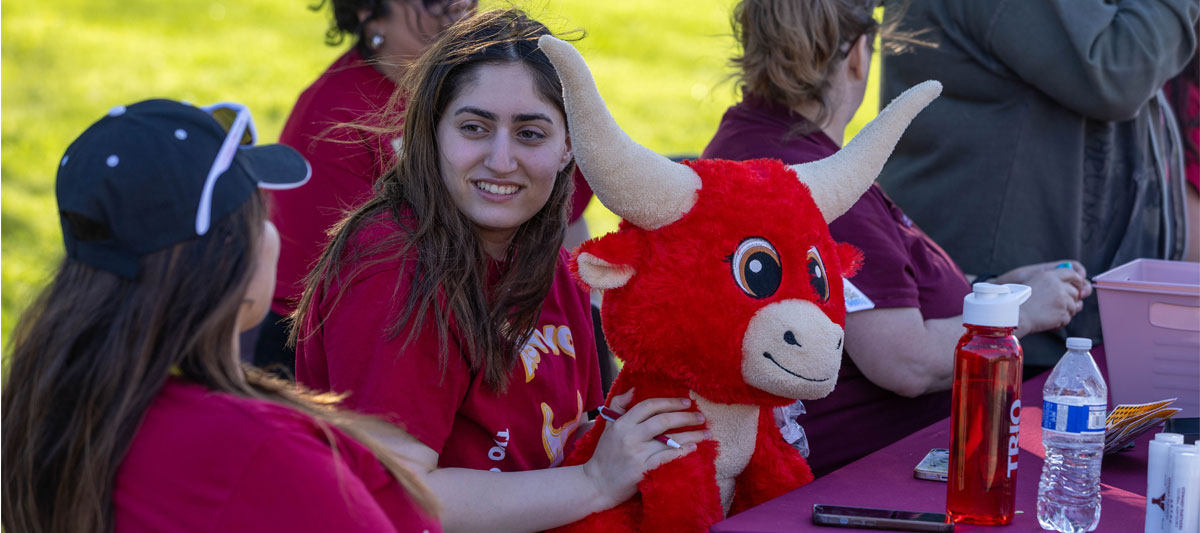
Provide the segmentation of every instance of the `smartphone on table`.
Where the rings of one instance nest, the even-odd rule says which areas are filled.
[[[914,469],[914,478],[921,479],[946,482],[948,478],[949,450],[944,448],[935,448],[930,451]]]
[[[945,514],[925,512],[816,504],[813,507],[813,523],[817,525],[836,527],[934,532],[953,532],[954,524],[949,522]]]

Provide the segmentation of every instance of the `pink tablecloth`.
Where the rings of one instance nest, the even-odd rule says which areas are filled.
[[[931,448],[950,447],[950,422],[948,418],[792,492],[715,524],[710,531],[725,533],[820,531],[828,533],[836,529],[814,525],[811,520],[813,504],[849,505],[942,513],[945,509],[946,483],[912,478],[913,469]],[[1147,442],[1157,430],[1152,430],[1139,438],[1132,450],[1104,457],[1102,471],[1102,513],[1097,532],[1120,532],[1143,530],[1146,483]],[[1023,384],[1020,441],[1021,450],[1018,459],[1016,515],[1012,524],[999,528],[958,524],[955,531],[1040,531],[1036,518],[1036,493],[1044,456],[1040,432],[1042,388],[1048,375],[1044,374]],[[1104,352],[1098,347],[1092,351],[1103,371]]]

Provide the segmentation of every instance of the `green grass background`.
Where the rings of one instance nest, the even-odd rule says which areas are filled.
[[[345,48],[324,45],[327,10],[313,12],[306,0],[55,0],[47,2],[5,2],[0,5],[0,83],[0,267],[2,271],[0,337],[4,344],[19,315],[51,275],[63,252],[54,199],[55,166],[71,140],[112,106],[154,97],[167,97],[202,104],[231,99],[252,107],[262,140],[274,142],[296,97]],[[734,0],[662,0],[646,1],[546,0],[508,4],[485,1],[483,7],[502,5],[520,6],[556,30],[585,29],[588,37],[576,43],[592,68],[601,92],[619,124],[637,141],[665,155],[698,154],[712,135],[725,108],[738,98],[726,61],[735,50],[728,19]],[[585,214],[594,235],[615,229],[617,218],[594,201]],[[877,90],[873,87],[848,133],[852,134],[877,111]]]

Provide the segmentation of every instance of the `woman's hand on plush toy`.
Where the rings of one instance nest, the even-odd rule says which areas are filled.
[[[681,445],[681,449],[674,449],[656,440],[657,436],[678,428],[703,424],[704,418],[700,412],[688,411],[692,404],[691,400],[680,398],[654,398],[643,400],[629,409],[633,396],[633,389],[613,398],[608,408],[623,413],[616,421],[606,423],[591,459],[583,465],[583,472],[596,488],[597,496],[609,504],[604,507],[614,506],[633,496],[646,472],[670,461],[688,454],[697,449],[697,443],[712,436],[705,430],[671,433],[670,437]]]

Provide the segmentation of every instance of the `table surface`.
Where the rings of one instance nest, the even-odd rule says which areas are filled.
[[[810,531],[832,532],[837,530],[812,524],[812,505],[817,504],[845,505],[943,513],[945,509],[947,483],[913,478],[913,469],[931,448],[948,448],[950,443],[950,421],[948,417],[893,444],[780,497],[715,524],[710,531],[724,533],[742,533]],[[1145,510],[1147,443],[1158,430],[1152,430],[1137,438],[1134,449],[1103,457],[1101,478],[1102,508],[1098,531],[1143,531]],[[1016,515],[1009,526],[976,526],[957,523],[955,531],[990,531],[998,529],[1016,531],[1040,531],[1036,518],[1036,495],[1044,457],[1040,428],[1042,390],[1048,372],[1023,383],[1021,392],[1022,406],[1017,478]],[[1105,370],[1103,351],[1099,347],[1092,350],[1101,370]]]

